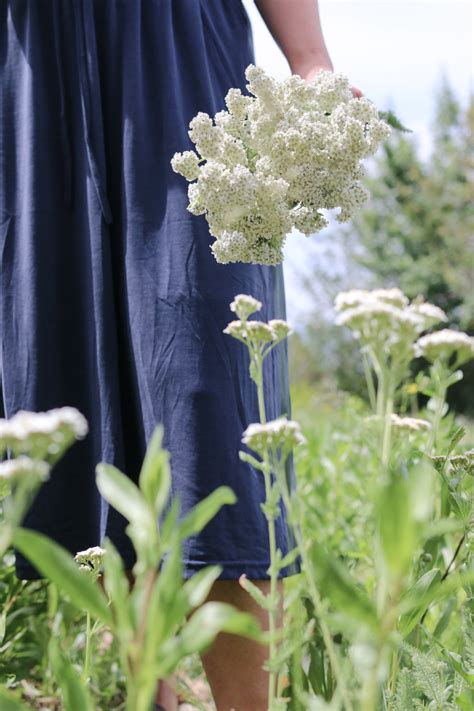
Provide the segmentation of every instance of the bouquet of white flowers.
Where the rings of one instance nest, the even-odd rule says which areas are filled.
[[[354,99],[347,76],[322,70],[308,83],[296,74],[278,83],[260,68],[250,65],[246,68],[247,88],[251,95],[245,95],[238,89],[231,89],[225,98],[227,109],[217,113],[213,119],[201,111],[190,123],[189,135],[197,150],[175,154],[171,162],[173,169],[190,181],[188,210],[195,215],[205,215],[212,235],[217,239],[210,247],[218,263],[245,262],[274,265],[283,261],[282,248],[287,234],[294,228],[308,236],[320,230],[328,223],[320,209],[341,208],[336,219],[341,222],[349,220],[354,212],[368,197],[360,182],[364,174],[360,160],[375,153],[379,145],[391,132],[390,126],[380,118],[375,105],[364,97]]]

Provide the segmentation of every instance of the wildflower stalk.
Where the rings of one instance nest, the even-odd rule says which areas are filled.
[[[375,386],[373,377],[370,365],[369,359],[365,351],[363,351],[362,355],[364,371],[366,382],[370,405],[373,411],[377,410],[376,409],[376,405],[377,399]]]
[[[271,668],[269,672],[268,687],[268,708],[272,709],[278,686],[278,676],[273,669],[273,664],[276,654],[276,630],[279,605],[277,587],[277,576],[278,572],[275,564],[277,553],[275,527],[275,518],[273,512],[265,513],[267,521],[270,553],[270,589],[268,619],[269,617],[269,659]],[[257,350],[253,355],[254,373],[254,380],[257,388],[259,411],[260,424],[266,424],[266,414],[263,381],[263,354]],[[264,478],[266,500],[267,504],[271,498],[271,470],[269,465],[268,452],[264,454],[262,471]]]
[[[383,427],[382,446],[382,450],[381,459],[383,468],[386,472],[390,460],[391,444],[392,415],[394,403],[394,393],[395,387],[389,375],[386,386],[387,390],[385,400],[385,407]]]
[[[284,462],[276,457],[273,466],[278,478],[280,492],[289,518],[289,522],[293,529],[297,545],[301,558],[313,604],[319,621],[319,625],[330,663],[335,682],[346,711],[352,711],[353,706],[346,686],[331,633],[325,620],[323,603],[316,584],[314,575],[311,574],[311,562],[308,557],[308,552],[300,530],[298,513],[294,504],[299,502],[298,493],[291,497],[287,485]]]
[[[89,674],[91,655],[91,645],[92,629],[91,620],[91,616],[89,611],[87,611],[86,616],[86,627],[85,650],[84,663],[82,675],[82,679],[84,683],[87,683],[89,678]]]

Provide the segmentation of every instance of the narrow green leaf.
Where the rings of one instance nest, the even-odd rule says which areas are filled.
[[[79,674],[65,655],[61,652],[56,638],[52,635],[49,645],[49,655],[55,678],[61,690],[66,711],[94,711],[90,697],[87,690],[84,686]]]
[[[345,618],[351,618],[356,625],[365,624],[374,629],[378,629],[378,622],[375,608],[363,589],[359,587],[341,563],[327,553],[318,542],[314,544],[310,552],[313,565],[313,570],[309,573],[314,575],[319,584],[319,588],[323,595],[329,598],[330,602],[338,612],[343,614]]]
[[[265,595],[258,586],[257,586],[250,580],[245,576],[241,576],[245,578],[243,579],[241,584],[244,589],[257,603],[261,608],[268,611],[271,607],[271,600],[269,595]]]
[[[408,636],[422,617],[433,594],[441,580],[441,570],[434,568],[426,573],[413,584],[406,592],[403,596],[400,603],[401,610],[407,612],[401,618],[399,624],[399,630],[403,637]]]
[[[295,547],[286,554],[281,561],[281,567],[284,568],[291,565],[291,564],[295,562],[299,555],[299,548]]]
[[[68,595],[71,601],[78,609],[86,611],[106,624],[111,624],[111,614],[104,595],[97,583],[93,581],[87,574],[80,570],[70,553],[46,536],[30,529],[18,528],[14,534],[14,544],[23,555],[29,559],[41,574],[56,584],[62,591]]]
[[[200,532],[215,515],[216,515],[223,505],[236,503],[237,499],[235,494],[232,489],[226,486],[221,486],[216,489],[207,497],[198,503],[187,515],[181,523],[179,529],[180,531],[181,541],[196,533]]]
[[[96,468],[96,481],[100,492],[109,503],[130,522],[136,525],[145,526],[149,524],[151,517],[151,512],[144,497],[137,486],[124,474],[114,466],[106,463],[99,463]]]
[[[19,700],[9,694],[5,688],[0,687],[0,705],[1,711],[31,711],[31,709],[25,705]]]
[[[104,586],[112,602],[112,608],[116,625],[116,632],[122,638],[129,639],[133,633],[133,613],[130,602],[129,591],[129,583],[126,575],[124,569],[123,561],[114,545],[110,539],[106,538],[104,542],[104,547],[106,551],[104,558]]]
[[[168,499],[171,483],[171,475],[169,463],[170,456],[168,451],[163,449],[162,445],[164,432],[163,424],[156,425],[156,427],[149,444],[139,477],[139,486],[144,496],[154,511],[157,516],[161,515]]]
[[[179,529],[178,522],[181,506],[179,494],[178,491],[172,498],[171,503],[160,528],[160,534],[161,544],[163,551],[167,550],[173,546],[173,542],[179,537]]]
[[[213,584],[218,578],[222,570],[222,566],[207,566],[207,567],[197,572],[183,584],[183,589],[188,599],[190,609],[197,607],[205,601],[211,589]]]
[[[395,477],[381,490],[377,506],[378,530],[383,556],[388,569],[395,575],[402,575],[406,573],[417,545],[417,528],[410,505],[410,492],[407,482],[400,477]]]
[[[222,631],[242,636],[259,641],[263,638],[261,630],[255,617],[248,613],[241,612],[231,605],[218,602],[208,602],[194,612],[189,620],[178,635],[168,640],[159,651],[161,672],[167,674],[172,671],[180,660],[196,652],[201,652],[207,649],[212,643],[217,634]]]

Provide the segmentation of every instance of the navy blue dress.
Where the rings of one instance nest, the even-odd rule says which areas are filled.
[[[170,169],[173,153],[193,148],[187,133],[189,121],[199,110],[212,114],[224,108],[224,96],[230,87],[245,88],[244,68],[254,60],[250,22],[240,0],[4,0],[0,6],[0,71],[1,87],[0,146],[1,364],[4,416],[10,417],[20,409],[39,411],[66,405],[76,406],[86,417],[91,431],[83,441],[75,443],[41,488],[23,524],[48,535],[72,552],[100,544],[106,534],[114,541],[129,569],[136,557],[124,530],[127,521],[103,500],[95,485],[95,466],[100,461],[112,462],[135,481],[155,424],[164,423],[164,444],[171,454],[172,492],[180,496],[183,514],[222,483],[233,488],[239,503],[225,506],[204,531],[187,542],[183,554],[185,578],[208,563],[222,564],[222,578],[266,578],[269,561],[267,526],[259,504],[265,499],[262,474],[238,458],[243,429],[258,418],[257,393],[248,373],[248,353],[244,345],[221,331],[235,317],[228,306],[237,293],[249,293],[264,302],[258,319],[285,318],[285,297],[282,267],[217,263],[209,247],[212,242],[204,216],[196,217],[187,212],[187,182]],[[276,347],[265,363],[267,419],[291,414],[286,341]],[[293,542],[283,509],[277,524],[277,543],[284,554]],[[40,577],[33,565],[16,552],[16,575],[24,580]],[[293,463],[289,461],[288,474],[293,482]]]

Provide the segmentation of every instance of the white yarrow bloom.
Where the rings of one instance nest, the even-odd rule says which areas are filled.
[[[398,415],[393,413],[391,416],[391,424],[396,429],[407,432],[416,432],[431,430],[431,423],[424,419]]]
[[[16,458],[0,462],[0,479],[14,481],[24,476],[33,476],[37,478],[41,481],[47,480],[49,476],[50,468],[45,462],[39,460],[35,460],[23,455]]]
[[[103,558],[106,553],[105,549],[98,546],[94,546],[79,552],[75,556],[75,560],[79,565],[80,569],[95,576],[99,574],[103,559]]]
[[[245,321],[250,315],[257,311],[261,310],[262,306],[262,302],[250,295],[244,294],[237,294],[230,305],[230,310],[237,314],[238,318]]]
[[[63,407],[44,412],[19,411],[9,419],[0,419],[0,449],[11,449],[14,454],[25,453],[31,453],[37,460],[50,454],[56,454],[66,447],[75,439],[82,439],[88,433],[88,425],[86,420],[78,410],[72,407]]]
[[[416,344],[416,356],[423,357],[432,363],[439,359],[448,361],[455,356],[457,366],[458,366],[474,358],[474,338],[465,333],[449,329],[444,329],[421,337]]]
[[[309,236],[328,224],[320,210],[340,208],[339,222],[347,221],[367,199],[367,193],[360,181],[364,174],[360,161],[376,152],[379,145],[391,132],[389,125],[380,119],[375,105],[365,97],[354,99],[348,79],[344,74],[321,70],[310,83],[295,74],[279,83],[261,69],[249,64],[246,71],[248,95],[244,96],[239,89],[230,89],[225,99],[226,109],[212,117],[200,111],[190,122],[189,135],[197,150],[175,154],[171,163],[174,170],[193,183],[189,189],[189,211],[197,215],[204,214],[215,241],[210,248],[219,263],[238,262],[259,263],[275,266],[283,261],[283,245],[287,235],[294,228]]]
[[[340,312],[354,307],[377,302],[387,303],[402,309],[408,304],[408,299],[404,293],[398,288],[393,288],[389,289],[379,289],[371,290],[355,289],[337,294],[335,301],[335,309]]]
[[[382,350],[394,356],[401,353],[412,358],[415,354],[415,343],[421,333],[436,324],[447,320],[447,316],[442,309],[419,298],[409,303],[408,297],[398,288],[369,290],[357,289],[339,293],[335,300],[335,310],[339,313],[335,323],[351,328],[354,337],[360,339],[363,345],[374,347],[379,354]]]
[[[287,322],[281,319],[272,319],[268,322],[268,326],[274,331],[277,340],[281,340],[288,336],[292,333],[292,330]]]
[[[447,315],[442,309],[430,303],[422,301],[413,301],[408,308],[408,309],[412,314],[419,318],[419,331],[422,332],[439,323],[447,321]]]
[[[260,454],[267,449],[276,450],[280,449],[288,450],[306,442],[306,439],[301,432],[300,426],[298,422],[290,420],[283,416],[264,424],[258,423],[253,423],[249,425],[243,433],[242,442],[254,451]]]

